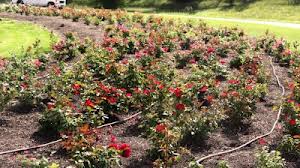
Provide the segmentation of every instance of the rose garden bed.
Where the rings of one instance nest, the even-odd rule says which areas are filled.
[[[47,156],[51,161],[31,160],[27,161],[27,165],[41,164],[50,165],[55,161],[62,166],[73,165],[79,167],[112,167],[120,165],[124,167],[199,167],[194,163],[199,157],[238,146],[249,140],[270,130],[276,119],[278,109],[281,105],[281,92],[269,61],[271,57],[276,65],[276,71],[287,90],[281,123],[270,137],[262,139],[240,151],[207,160],[202,164],[208,167],[216,167],[219,161],[226,160],[231,167],[252,167],[265,163],[254,156],[264,146],[279,150],[286,156],[293,155],[293,157],[285,157],[287,167],[297,167],[299,130],[299,73],[299,53],[292,51],[290,44],[282,39],[267,36],[256,39],[247,36],[243,31],[235,29],[214,29],[202,24],[181,23],[152,16],[148,17],[138,14],[129,14],[124,11],[113,11],[101,9],[79,9],[65,8],[61,10],[56,9],[21,6],[5,6],[0,9],[7,17],[22,18],[49,17],[69,19],[78,24],[95,25],[101,27],[101,40],[82,39],[87,33],[82,30],[78,31],[80,38],[71,33],[66,33],[63,40],[54,45],[51,52],[44,54],[39,52],[39,46],[33,46],[19,58],[0,59],[0,109],[4,111],[4,115],[12,120],[16,117],[22,120],[13,112],[17,104],[22,113],[25,108],[34,119],[20,122],[25,125],[31,122],[36,135],[24,139],[33,139],[35,143],[58,139],[62,140],[60,144],[48,149],[44,153],[41,149],[36,153],[26,153],[27,157]],[[120,124],[102,128],[104,124],[121,121],[125,118],[139,113],[135,118]],[[7,158],[0,158],[7,166],[18,166]],[[18,135],[7,132],[1,135],[1,139]],[[17,142],[22,147],[22,137]],[[15,13],[25,15],[19,17]],[[1,124],[5,129],[8,125]],[[6,144],[12,143],[4,140]]]

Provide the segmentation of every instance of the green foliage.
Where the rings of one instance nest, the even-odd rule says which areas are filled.
[[[42,159],[38,159],[32,158],[34,159],[28,159],[26,158],[22,160],[22,166],[26,167],[35,168],[58,168],[60,167],[59,164],[51,162],[46,158],[44,157],[40,158]]]
[[[256,162],[256,166],[259,168],[283,168],[285,166],[285,162],[283,158],[281,157],[281,153],[278,151],[270,151],[266,148],[265,148],[260,151],[261,152],[256,153],[256,157],[257,161]]]
[[[230,167],[227,161],[221,160],[223,161],[219,161],[217,167],[218,168],[230,168]]]

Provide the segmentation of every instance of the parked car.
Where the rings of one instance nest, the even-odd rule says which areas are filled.
[[[66,0],[12,0],[11,2],[15,4],[24,4],[28,5],[41,6],[53,6],[61,8],[65,6],[66,6]]]

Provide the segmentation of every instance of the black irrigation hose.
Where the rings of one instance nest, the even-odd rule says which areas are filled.
[[[235,148],[220,152],[211,154],[201,158],[196,161],[197,164],[199,164],[205,160],[209,159],[210,158],[226,154],[234,152],[243,148],[262,138],[266,137],[273,133],[278,123],[279,122],[283,107],[282,106],[283,99],[281,99],[280,107],[277,114],[277,117],[274,123],[272,128],[269,132],[265,134],[252,139],[245,143]],[[273,63],[272,58],[273,57],[269,56],[270,60],[270,63],[272,67],[273,74],[276,78],[278,86],[280,86],[282,91],[281,97],[283,98],[286,92],[285,89],[278,76],[276,73],[276,70]]]

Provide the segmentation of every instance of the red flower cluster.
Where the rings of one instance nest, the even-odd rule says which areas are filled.
[[[116,150],[120,153],[120,156],[127,158],[129,158],[131,154],[131,148],[128,144],[124,143],[119,145],[115,143],[111,143],[113,144],[110,144],[108,148],[112,148]]]
[[[233,80],[228,80],[228,83],[231,84],[236,85],[234,84],[239,84],[240,82],[240,81],[232,79]]]
[[[95,105],[94,104],[90,99],[88,99],[85,101],[85,105],[88,107],[94,108]]]
[[[213,101],[214,97],[215,96],[209,95],[206,97],[206,100],[210,103]]]
[[[117,103],[117,98],[113,97],[107,97],[107,100],[109,104],[114,105]]]
[[[253,86],[249,85],[248,85],[244,88],[248,91],[252,91],[253,90]]]
[[[181,89],[179,88],[177,88],[173,89],[175,88],[170,88],[169,91],[174,94],[176,94],[174,95],[178,98],[182,98],[181,97],[183,93]]]
[[[211,47],[210,46],[207,50],[207,53],[210,54],[216,51],[215,50],[215,49]]]
[[[156,132],[160,133],[164,133],[166,130],[166,125],[161,123],[161,124],[156,125],[155,130]]]
[[[297,123],[295,119],[291,119],[289,122],[289,123],[291,126],[295,126]]]
[[[207,86],[203,86],[200,90],[200,93],[204,93],[208,91],[208,87]]]
[[[39,59],[35,59],[34,61],[34,65],[38,68],[42,65],[42,63]]]
[[[79,84],[74,84],[72,87],[75,95],[78,95],[80,93],[81,85]]]
[[[184,111],[185,109],[185,105],[181,103],[177,103],[179,104],[176,104],[176,109],[180,111]]]

